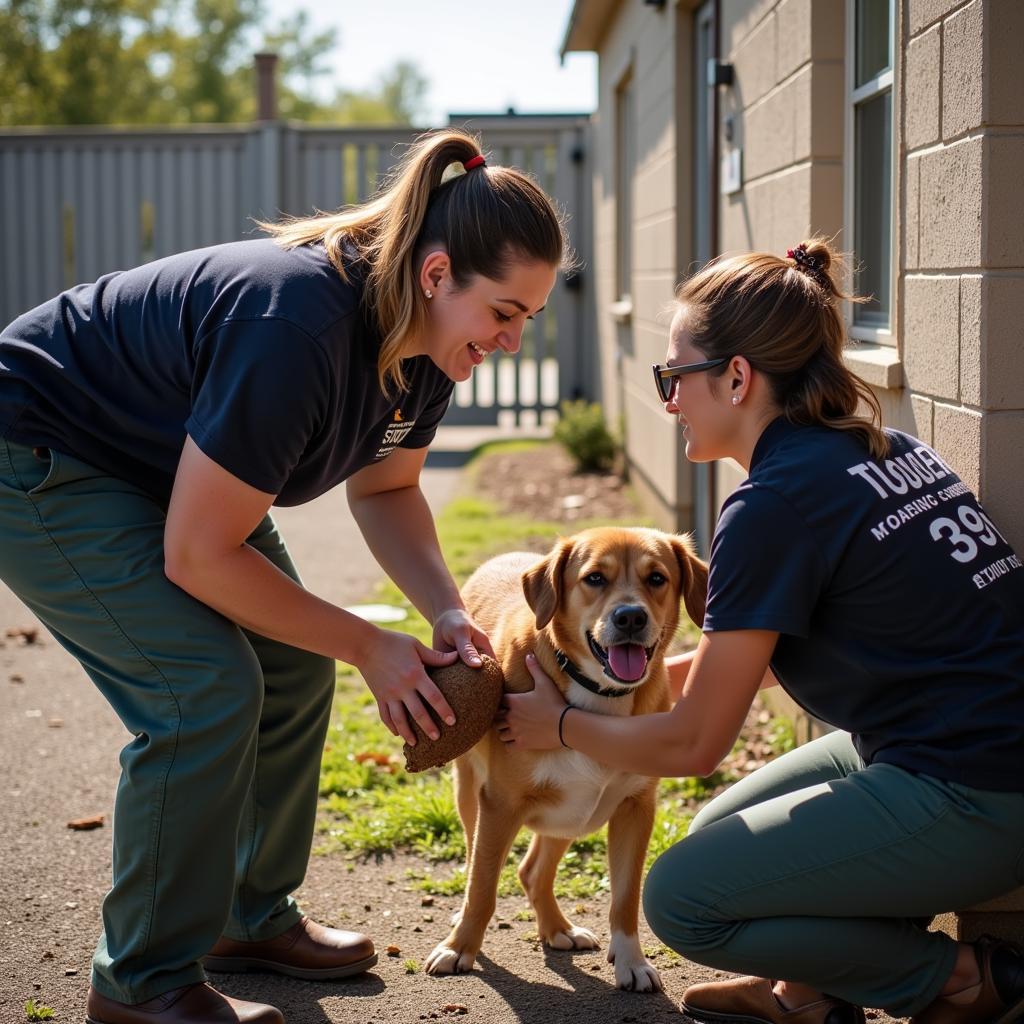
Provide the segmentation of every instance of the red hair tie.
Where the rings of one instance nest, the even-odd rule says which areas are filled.
[[[464,168],[467,172],[479,166],[482,166],[486,164],[485,157],[482,155],[477,155],[468,160],[463,163]]]

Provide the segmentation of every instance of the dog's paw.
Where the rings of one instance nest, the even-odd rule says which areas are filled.
[[[596,936],[586,928],[571,926],[566,930],[559,930],[543,937],[546,944],[555,949],[562,950],[594,950],[600,948],[600,943]]]
[[[475,961],[475,954],[451,948],[446,943],[440,943],[429,955],[425,963],[425,972],[430,975],[448,975],[471,972]]]
[[[607,960],[613,963],[617,988],[628,991],[643,992],[661,991],[663,987],[658,971],[650,961],[644,956],[637,936],[628,936],[621,932],[617,932],[612,935]]]

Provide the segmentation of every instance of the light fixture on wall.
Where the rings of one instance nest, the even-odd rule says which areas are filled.
[[[721,86],[732,86],[734,82],[734,66],[730,63],[711,58],[707,62],[707,83],[710,88]]]

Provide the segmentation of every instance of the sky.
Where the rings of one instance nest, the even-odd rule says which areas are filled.
[[[303,0],[267,0],[271,24],[303,8],[308,12],[313,29],[337,28],[338,45],[330,61],[330,73],[319,80],[318,90],[332,95],[334,86],[360,91],[372,88],[381,76],[402,59],[415,63],[429,83],[422,126],[445,124],[448,113],[502,113],[511,105],[518,113],[559,112],[590,112],[596,107],[597,67],[595,54],[567,54],[564,67],[560,66],[559,52],[573,5],[572,0],[336,0],[309,4]]]

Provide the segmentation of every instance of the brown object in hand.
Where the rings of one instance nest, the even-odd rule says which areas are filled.
[[[504,690],[504,677],[498,662],[486,655],[481,655],[483,665],[479,668],[471,668],[460,660],[449,666],[428,669],[428,673],[445,697],[456,717],[455,725],[449,726],[439,719],[431,707],[424,702],[440,733],[438,740],[431,740],[414,720],[409,718],[418,741],[414,747],[403,744],[407,772],[418,772],[450,762],[470,749],[482,738],[490,727],[499,707]]]

